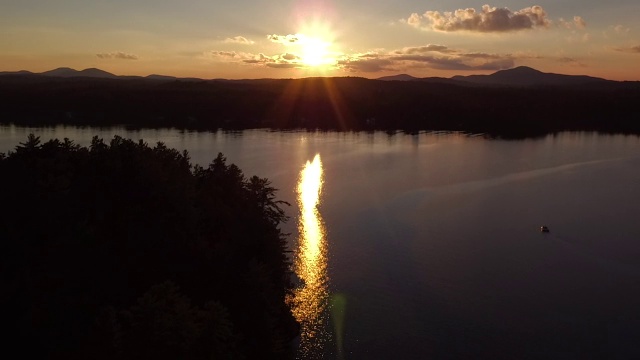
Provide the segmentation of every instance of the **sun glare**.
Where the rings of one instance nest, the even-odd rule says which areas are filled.
[[[328,304],[327,246],[325,226],[318,208],[321,200],[323,182],[323,169],[320,155],[316,154],[313,161],[307,161],[300,173],[297,189],[298,201],[300,207],[299,230],[300,235],[295,270],[303,285],[297,289],[289,301],[291,302],[293,315],[301,325],[299,350],[303,358],[318,358],[316,352],[321,353],[327,337],[326,328],[326,308]]]
[[[299,44],[300,58],[301,63],[306,66],[312,68],[325,68],[335,64],[338,54],[335,48],[335,35],[329,23],[318,21],[302,24],[300,27],[300,40]]]
[[[305,65],[314,67],[324,65],[328,65],[334,62],[334,59],[331,58],[331,54],[329,50],[330,43],[316,38],[306,38],[303,42],[301,52],[302,50],[301,59]]]

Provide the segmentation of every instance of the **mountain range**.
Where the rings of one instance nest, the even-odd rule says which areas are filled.
[[[444,82],[458,84],[498,86],[524,87],[535,86],[565,86],[588,85],[596,85],[615,84],[621,82],[583,75],[567,75],[563,74],[547,73],[525,66],[521,66],[510,69],[501,70],[489,75],[469,75],[467,76],[457,75],[450,78],[436,78],[432,77],[422,78],[414,77],[407,74],[402,74],[378,78],[378,80],[391,81],[415,81]]]
[[[440,83],[473,86],[497,86],[520,87],[553,86],[570,86],[613,85],[623,83],[629,83],[582,75],[571,75],[547,73],[525,66],[521,66],[511,69],[501,70],[489,75],[470,75],[466,76],[458,75],[450,78],[434,77],[419,78],[406,74],[380,77],[375,80],[388,81],[402,81]],[[122,79],[145,79],[159,81],[206,81],[205,79],[193,78],[181,78],[170,76],[153,74],[145,77],[139,76],[119,76],[97,68],[88,68],[81,71],[66,67],[62,67],[53,70],[37,73],[27,71],[7,72],[0,72],[0,76],[5,75],[40,76],[45,76],[63,78],[77,78]]]
[[[139,76],[124,76],[118,75],[96,68],[88,68],[81,71],[66,67],[61,67],[55,69],[39,73],[36,73],[24,70],[13,72],[0,72],[0,76],[7,75],[21,75],[44,76],[60,78],[87,78],[110,79],[144,79],[168,81],[180,80],[183,81],[203,81],[203,79],[195,78],[179,78],[171,76],[152,74],[145,77]]]

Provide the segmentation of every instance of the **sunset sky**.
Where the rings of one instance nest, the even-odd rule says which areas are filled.
[[[465,0],[395,0],[303,0],[281,1],[251,0],[216,1],[208,0],[0,0],[0,71],[28,70],[38,72],[64,66],[80,70],[95,67],[120,75],[139,75],[160,74],[184,77],[217,78],[294,78],[312,76],[360,76],[372,78],[401,73],[422,77],[485,74],[522,65],[530,66],[545,72],[584,74],[618,80],[640,80],[640,0],[542,0],[534,2],[519,0],[496,2]]]

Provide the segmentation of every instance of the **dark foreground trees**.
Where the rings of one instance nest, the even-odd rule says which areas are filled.
[[[227,165],[221,153],[207,168],[191,165],[188,155],[158,144],[154,147],[118,137],[107,143],[95,137],[87,149],[67,140],[52,140],[42,144],[36,136],[31,136],[14,151],[0,158],[0,252],[3,278],[2,303],[7,348],[19,351],[20,357],[72,359],[124,359],[285,358],[289,355],[288,343],[296,334],[296,325],[285,303],[285,296],[291,289],[285,239],[278,226],[286,217],[267,180],[256,177],[246,178],[237,166]]]

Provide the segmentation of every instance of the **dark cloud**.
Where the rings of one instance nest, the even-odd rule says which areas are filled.
[[[272,58],[267,56],[262,53],[259,54],[255,56],[252,56],[252,58],[243,60],[243,62],[251,64],[262,64],[266,63],[275,62],[276,61]]]
[[[266,66],[272,68],[280,68],[280,69],[284,68],[288,69],[289,68],[295,68],[300,66],[299,64],[293,63],[266,63]]]
[[[581,62],[577,59],[569,57],[560,57],[555,60],[561,63],[576,67],[584,67],[588,66]]]
[[[397,61],[407,61],[423,63],[430,68],[440,70],[460,70],[464,71],[475,70],[501,70],[514,67],[515,63],[512,58],[499,58],[494,60],[477,63],[470,61],[472,59],[465,57],[438,57],[419,55],[406,55],[393,58]]]
[[[489,32],[507,32],[523,30],[549,26],[550,22],[547,17],[547,13],[542,7],[537,5],[513,12],[507,8],[496,8],[485,4],[479,12],[472,8],[460,9],[452,12],[426,11],[423,15],[413,14],[406,20],[408,24],[418,28],[423,28],[446,32],[465,31],[488,33]]]
[[[408,68],[422,68],[442,70],[456,70],[460,71],[483,70],[502,70],[514,67],[516,58],[509,54],[504,55],[483,53],[466,53],[440,45],[426,45],[428,46],[409,47],[387,53],[371,53],[349,56],[339,61],[338,66],[348,71],[359,72],[401,71]]]
[[[378,57],[374,57],[369,54],[363,54],[366,56],[358,56],[351,58],[340,60],[338,62],[338,66],[349,72],[378,72],[388,70],[394,70],[394,61]]]
[[[238,54],[234,51],[212,51],[210,54],[214,56],[225,57],[229,57],[233,58],[238,56]]]
[[[247,64],[260,65],[272,68],[293,68],[302,67],[299,56],[295,54],[291,53],[287,53],[270,57],[261,53],[261,54],[241,61]]]
[[[630,47],[626,47],[614,48],[614,50],[622,52],[633,53],[640,53],[640,45],[638,46]]]
[[[273,34],[271,35],[267,35],[267,38],[271,41],[276,43],[285,44],[293,44],[299,42],[300,40],[299,36],[290,34],[288,35],[281,35]]]
[[[411,47],[406,47],[400,50],[397,50],[393,53],[400,54],[418,54],[431,52],[450,53],[456,52],[452,50],[445,46],[439,45],[430,44],[425,46]]]
[[[494,54],[484,53],[465,53],[459,55],[466,58],[481,59],[501,59],[505,58],[505,55]]]
[[[299,59],[300,57],[294,54],[288,53],[281,55],[281,58],[288,61],[291,61]]]
[[[121,52],[114,52],[112,53],[102,53],[96,54],[97,57],[101,59],[113,59],[132,60],[138,60],[139,58],[138,56]]]

